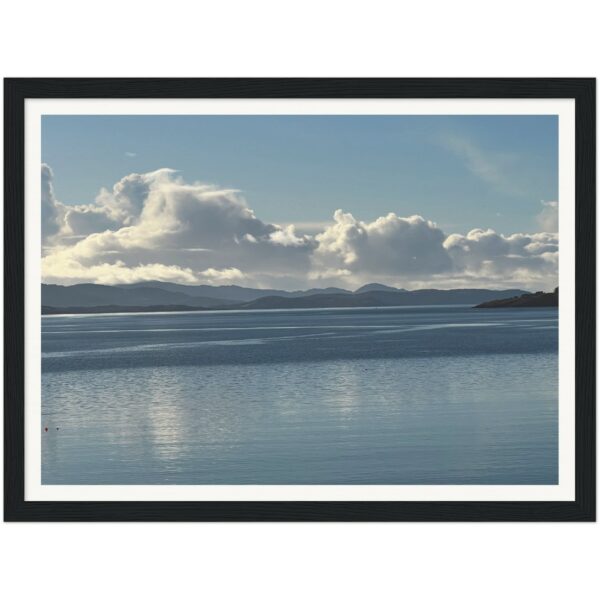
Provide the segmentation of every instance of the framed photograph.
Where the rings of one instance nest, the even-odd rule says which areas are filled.
[[[15,521],[592,521],[595,515],[595,79],[7,79],[5,85],[5,520]]]

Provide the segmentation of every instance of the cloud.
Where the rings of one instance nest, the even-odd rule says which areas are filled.
[[[313,236],[320,233],[328,227],[333,224],[333,221],[301,221],[286,223],[278,223],[282,228],[286,228],[290,225],[294,225],[294,231],[300,234],[309,235]]]
[[[369,223],[357,220],[352,214],[337,210],[334,214],[334,224],[327,228],[314,239],[319,243],[314,253],[313,262],[317,269],[344,269],[352,273],[365,272],[374,276],[385,275],[397,275],[428,274],[449,271],[452,265],[449,257],[443,246],[445,235],[435,224],[417,215],[405,218],[399,217],[392,212]]]
[[[58,262],[49,259],[44,266],[45,280],[49,282],[67,282],[71,283],[86,282],[91,282],[108,285],[133,283],[141,281],[157,280],[188,284],[195,284],[201,282],[191,269],[183,268],[176,265],[152,264],[147,264],[129,267],[122,261],[106,262],[85,266],[75,259],[63,259]]]
[[[95,232],[114,228],[118,226],[119,222],[112,219],[107,212],[103,208],[92,205],[82,205],[80,206],[65,207],[64,216],[64,223],[65,231],[74,238],[88,235]]]
[[[135,224],[139,218],[152,188],[157,188],[162,184],[167,184],[176,176],[177,171],[167,168],[163,168],[152,172],[141,174],[134,173],[124,177],[115,184],[111,191],[103,187],[95,200],[95,204],[120,226]]]
[[[204,283],[212,285],[218,285],[240,283],[246,279],[246,275],[236,268],[230,268],[218,270],[219,269],[209,268],[199,274]]]
[[[558,261],[558,235],[553,233],[517,234],[507,236],[496,233],[493,229],[474,229],[466,235],[452,234],[444,241],[444,246],[452,260],[455,272],[473,279],[480,279],[487,282],[507,282],[536,287],[550,288],[556,280]]]
[[[537,216],[537,223],[542,231],[547,231],[554,232],[558,231],[558,202],[554,201],[542,201],[543,208]]]
[[[41,164],[41,199],[42,243],[46,252],[49,246],[73,243],[79,239],[92,233],[109,229],[115,229],[121,226],[121,219],[112,211],[100,202],[70,206],[59,202],[55,196],[53,183],[54,177],[52,169],[46,164]]]
[[[65,209],[56,199],[54,192],[53,181],[54,175],[52,169],[46,164],[42,163],[41,168],[41,213],[42,235],[42,244],[51,243],[52,238],[60,233],[63,225]]]
[[[220,270],[211,268],[198,273],[189,268],[185,268],[175,265],[167,265],[158,263],[141,265],[130,267],[120,260],[110,263],[106,262],[83,267],[80,262],[67,260],[59,262],[60,274],[55,281],[85,282],[92,281],[96,283],[109,285],[134,283],[141,281],[166,281],[185,284],[198,284],[219,285],[237,283],[243,283],[247,277],[238,269],[234,268]],[[47,266],[48,273],[47,280],[54,281],[52,268],[56,266],[51,260]]]
[[[137,153],[133,152],[131,152],[127,151],[126,153],[125,151],[125,156],[131,158],[133,158],[137,156]]]
[[[468,137],[454,133],[448,133],[439,138],[440,145],[449,151],[462,161],[469,172],[482,181],[506,192],[518,194],[522,192],[515,184],[509,170],[516,162],[517,156],[509,153],[492,152],[484,149]]]
[[[298,247],[310,243],[310,237],[306,235],[302,236],[297,236],[294,225],[289,225],[283,228],[278,228],[269,235],[269,239],[275,244],[278,244],[284,246],[291,246]]]
[[[47,281],[78,280],[110,281],[110,264],[114,265],[114,282],[122,282],[124,278],[145,279],[149,272],[155,273],[160,265],[164,266],[161,278],[171,281],[188,280],[192,276],[196,282],[239,279],[248,268],[262,277],[286,276],[296,273],[300,276],[307,271],[314,242],[307,236],[297,236],[292,225],[285,228],[263,222],[257,218],[236,190],[222,189],[202,183],[187,184],[173,169],[161,169],[152,173],[127,175],[110,190],[102,190],[93,204],[67,208],[63,220],[63,225],[53,239],[54,247],[42,260],[43,274]]]
[[[335,211],[332,221],[325,221],[313,230],[291,223],[282,226],[266,222],[257,217],[237,190],[221,188],[204,183],[187,183],[176,170],[166,168],[143,174],[133,173],[121,179],[110,189],[102,189],[92,202],[73,206],[61,204],[54,195],[52,169],[42,164],[42,233],[44,244],[42,267],[44,281],[54,283],[98,282],[108,284],[160,279],[179,283],[238,284],[263,287],[304,288],[316,284],[355,287],[375,280],[402,287],[514,287],[549,289],[557,284],[558,235],[552,232],[503,235],[489,229],[475,229],[465,235],[453,234],[448,236],[433,222],[419,215],[403,217],[390,213],[367,223],[340,209]],[[544,208],[555,208],[549,202]]]

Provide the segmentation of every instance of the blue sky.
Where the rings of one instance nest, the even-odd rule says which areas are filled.
[[[492,228],[504,234],[540,231],[537,219],[543,203],[557,200],[558,118],[550,116],[44,116],[42,123],[42,160],[53,168],[55,196],[65,204],[91,203],[102,187],[109,188],[129,173],[143,173],[166,167],[179,170],[187,182],[201,181],[239,190],[259,218],[272,223],[316,223],[329,221],[338,207],[367,222],[391,211],[401,216],[419,214],[436,222],[446,233],[465,233],[474,228]]]

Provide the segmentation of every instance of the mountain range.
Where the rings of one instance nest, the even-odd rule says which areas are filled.
[[[112,286],[93,284],[79,284],[68,286],[42,283],[42,313],[47,314],[98,312],[186,310],[219,309],[269,309],[394,306],[447,304],[468,304],[473,305],[529,294],[522,290],[454,289],[450,290],[424,289],[408,291],[376,283],[368,284],[354,291],[331,287],[292,291],[248,288],[232,285],[228,286],[188,285],[156,281]]]

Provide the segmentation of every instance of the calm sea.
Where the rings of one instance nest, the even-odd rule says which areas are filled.
[[[42,428],[42,482],[48,484],[556,484],[558,477],[558,412],[557,309],[478,310],[467,307],[431,307],[174,313],[43,317],[42,324]]]

